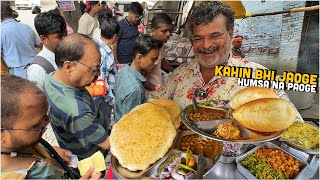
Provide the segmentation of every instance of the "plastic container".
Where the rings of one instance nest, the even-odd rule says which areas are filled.
[[[96,81],[89,86],[86,87],[86,88],[90,94],[90,95],[94,97],[95,96],[101,96],[106,94],[107,93],[105,81],[101,79],[97,79]]]

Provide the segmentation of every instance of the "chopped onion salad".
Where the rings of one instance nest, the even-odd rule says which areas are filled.
[[[157,174],[153,174],[150,178],[163,179],[174,179],[179,180],[190,179],[196,175],[197,164],[196,163],[195,159],[192,155],[192,151],[188,150],[186,152],[185,158],[181,153],[177,153],[171,156],[159,166]]]
[[[234,143],[227,142],[223,142],[223,156],[228,157],[235,157],[241,155],[241,149],[243,145],[242,144]]]

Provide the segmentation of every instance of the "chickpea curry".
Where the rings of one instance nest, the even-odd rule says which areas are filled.
[[[210,159],[212,159],[217,155],[218,155],[221,150],[222,152],[222,149],[220,145],[219,144],[220,142],[215,141],[211,139],[208,139],[197,134],[190,134],[192,135],[187,135],[182,137],[178,148],[181,150],[185,151],[186,150],[189,148],[194,154],[199,154],[203,151],[205,156]]]
[[[204,121],[213,120],[224,119],[226,116],[226,111],[222,109],[215,109],[211,108],[199,107],[200,108],[196,111],[197,110],[191,110],[191,111],[188,116],[190,121]]]
[[[290,177],[288,178],[293,178],[298,174],[300,170],[301,164],[298,160],[295,159],[290,155],[279,149],[273,148],[268,148],[262,147],[262,148],[256,151],[255,154],[260,158],[265,159],[267,163],[268,163],[275,169],[287,174]]]

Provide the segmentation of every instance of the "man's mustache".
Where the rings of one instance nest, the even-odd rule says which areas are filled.
[[[198,48],[197,51],[199,53],[212,53],[217,50],[219,49],[216,47],[212,47],[208,48],[207,49],[205,48]]]

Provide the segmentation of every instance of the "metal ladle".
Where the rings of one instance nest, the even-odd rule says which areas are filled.
[[[196,101],[195,97],[198,97],[200,92],[200,89],[198,88],[196,88],[193,93],[192,103],[193,105],[193,109],[196,111],[198,111],[199,107],[198,109],[197,99]]]
[[[198,111],[199,107],[198,109],[198,105],[196,100],[193,96],[192,101],[193,107],[195,111]]]

